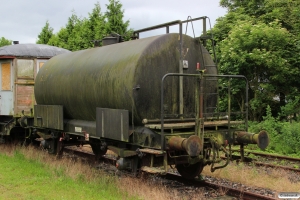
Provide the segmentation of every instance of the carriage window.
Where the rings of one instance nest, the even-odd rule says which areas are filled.
[[[2,90],[11,90],[11,70],[10,63],[2,63],[1,69],[1,73],[2,77],[1,76],[2,84]]]
[[[33,78],[34,76],[33,65],[34,67],[33,63],[34,64],[33,60],[23,60],[19,59],[21,60],[17,60],[17,74],[18,78]]]

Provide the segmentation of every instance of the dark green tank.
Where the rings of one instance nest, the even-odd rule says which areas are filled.
[[[131,114],[132,106],[134,109],[135,124],[141,124],[143,118],[152,119],[160,119],[160,107],[161,79],[167,73],[178,73],[180,56],[179,51],[179,35],[175,33],[141,39],[85,50],[59,55],[52,58],[41,68],[36,78],[35,87],[35,96],[37,104],[44,105],[64,105],[64,118],[85,120],[92,121],[96,121],[96,107],[122,109],[127,109]],[[198,73],[196,70],[197,63],[201,63],[202,57],[199,42],[192,38],[184,35],[183,38],[182,52],[183,60],[188,60],[188,69],[183,69],[183,73]],[[165,96],[165,112],[170,114],[179,113],[178,103],[179,95],[179,86],[178,77],[170,77],[166,82],[164,90]],[[195,89],[195,80],[184,78],[183,84],[184,104],[184,113],[195,113],[195,99],[194,95]],[[201,46],[205,65],[214,65],[207,51]],[[208,67],[206,73],[211,74],[217,74],[217,67]],[[205,89],[211,91],[216,91],[216,84],[212,84]],[[216,104],[216,98],[205,100],[209,104]]]

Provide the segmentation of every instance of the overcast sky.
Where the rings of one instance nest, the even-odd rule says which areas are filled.
[[[106,11],[106,4],[108,4],[108,0],[50,0],[46,1],[38,0],[10,0],[1,3],[0,10],[0,37],[4,37],[9,40],[18,41],[21,43],[35,43],[38,35],[46,23],[47,19],[56,34],[60,29],[66,25],[68,19],[74,10],[77,16],[82,17],[87,17],[89,12],[91,12],[97,2],[100,2],[102,13]],[[124,20],[130,20],[130,28],[135,30],[175,20],[185,20],[189,15],[193,18],[204,16],[206,16],[210,18],[212,25],[214,24],[216,19],[226,14],[226,9],[219,7],[219,0],[146,0],[120,0],[123,6],[125,16]],[[195,23],[194,26],[196,30],[196,35],[202,34],[199,27],[203,25]],[[171,31],[175,29],[175,26]]]

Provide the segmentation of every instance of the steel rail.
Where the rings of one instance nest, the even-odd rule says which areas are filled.
[[[270,154],[257,152],[245,151],[245,153],[249,153],[251,154],[260,156],[265,157],[270,157],[279,159],[283,159],[291,161],[295,161],[300,162],[300,158],[291,157],[287,156],[280,155]]]
[[[257,161],[253,161],[251,157],[251,161],[246,161],[246,163],[251,163],[255,165],[256,166],[261,166],[274,168],[278,168],[290,171],[296,172],[300,172],[300,169],[298,168],[294,168],[286,166],[279,165],[267,163]],[[227,159],[227,158],[223,156],[219,157],[224,160]]]
[[[196,179],[192,180],[188,180],[184,179],[178,174],[172,173],[168,173],[166,176],[166,178],[173,180],[175,180],[186,183],[190,185],[201,186],[207,186],[215,189],[219,189],[222,188],[225,192],[226,190],[226,194],[233,197],[237,197],[238,199],[251,200],[258,200],[256,199],[265,200],[272,200],[276,199],[275,197],[271,197],[247,191],[242,191],[244,190],[234,188],[227,186],[215,183],[204,181],[200,181]]]
[[[259,152],[249,151],[251,150],[245,150],[245,153],[250,154],[251,154],[263,157],[268,157],[278,159],[283,159],[287,160],[292,161],[300,162],[300,158],[293,157],[281,155],[271,154]],[[241,150],[237,149],[232,149],[233,152],[238,152]]]
[[[256,162],[251,162],[253,163],[257,166],[262,166],[274,168],[280,168],[286,170],[297,172],[300,172],[300,169],[296,168],[290,168],[292,167],[278,165],[266,163],[260,162],[254,161]]]

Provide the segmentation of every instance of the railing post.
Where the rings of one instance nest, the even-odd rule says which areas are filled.
[[[182,31],[182,23],[180,23],[179,26],[179,32],[180,42],[179,46],[180,44],[179,51],[180,55],[179,68],[179,74],[183,74],[183,66],[182,49],[183,44]],[[181,76],[179,76],[179,114],[182,115],[183,113],[183,77]]]

